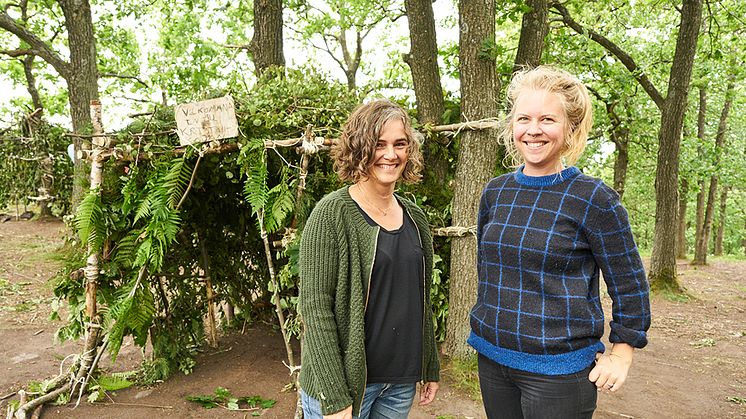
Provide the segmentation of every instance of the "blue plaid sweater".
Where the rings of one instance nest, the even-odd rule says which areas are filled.
[[[502,365],[521,370],[547,375],[571,374],[588,367],[605,347],[600,340],[604,331],[604,318],[599,293],[600,271],[613,301],[610,342],[623,342],[642,349],[647,343],[646,332],[650,324],[649,290],[642,262],[632,235],[626,211],[620,203],[618,194],[600,180],[585,175],[573,166],[558,174],[536,177],[524,176],[521,167],[515,172],[492,179],[483,190],[477,224],[479,282],[477,301],[470,314],[471,334],[468,341],[479,353]]]

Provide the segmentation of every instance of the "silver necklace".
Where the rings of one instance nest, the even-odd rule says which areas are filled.
[[[381,208],[372,203],[367,197],[367,194],[363,191],[361,186],[357,183],[357,188],[361,195],[364,201],[371,207],[377,210],[385,216],[387,216],[389,211],[391,210],[392,206],[391,200],[389,200],[389,205],[385,208]]]

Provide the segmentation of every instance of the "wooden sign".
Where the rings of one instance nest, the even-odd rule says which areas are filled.
[[[239,134],[233,99],[230,95],[220,98],[185,104],[175,105],[175,118],[177,126],[177,132],[181,145],[185,145],[235,137]]]

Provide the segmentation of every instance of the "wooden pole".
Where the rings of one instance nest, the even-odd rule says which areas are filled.
[[[499,126],[499,122],[494,119],[482,119],[484,120],[473,121],[469,121],[461,123],[452,124],[435,126],[431,127],[429,131],[436,132],[447,132],[449,131],[457,133],[463,130],[480,130],[497,128]]]
[[[284,313],[280,302],[279,289],[280,285],[276,275],[268,234],[264,225],[264,209],[260,209],[257,213],[260,230],[260,234],[264,245],[270,278],[274,290],[273,295],[273,301],[275,306],[275,310],[284,340],[290,369],[295,384],[297,384],[297,369],[295,366],[293,350],[290,341],[290,337],[286,329]]]
[[[96,297],[97,291],[97,284],[99,269],[99,254],[93,247],[92,243],[88,242],[88,254],[85,271],[86,285],[86,315],[90,321],[95,318],[97,311]],[[100,189],[102,182],[103,160],[101,157],[103,150],[99,145],[101,141],[94,141],[94,146],[91,153],[90,190],[99,194],[101,193]],[[103,134],[102,115],[102,109],[100,101],[95,99],[91,101],[90,109],[92,125],[94,134]]]
[[[207,302],[207,336],[209,345],[214,348],[218,348],[217,327],[215,316],[215,303],[214,305],[215,294],[212,286],[210,270],[209,256],[207,252],[203,237],[199,237],[201,254],[203,261],[203,267],[205,274],[205,278]]]

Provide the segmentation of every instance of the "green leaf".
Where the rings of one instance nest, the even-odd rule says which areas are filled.
[[[186,396],[186,400],[200,404],[203,407],[209,409],[219,406],[219,404],[213,400],[213,396]]]
[[[96,380],[101,389],[107,391],[114,391],[126,388],[131,387],[134,383],[124,378],[110,375],[100,377]]]
[[[224,399],[228,399],[232,397],[232,393],[227,389],[222,387],[217,387],[214,393],[216,396]]]

